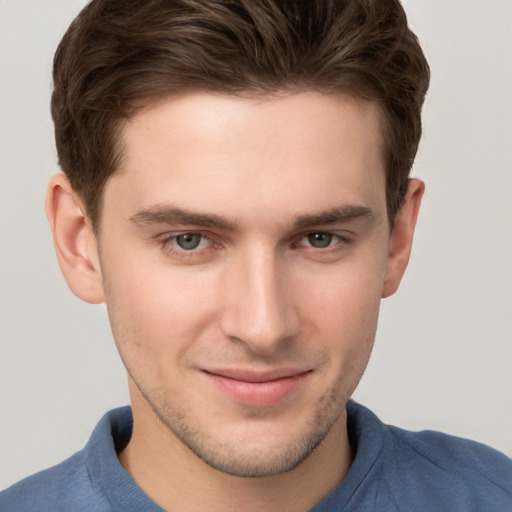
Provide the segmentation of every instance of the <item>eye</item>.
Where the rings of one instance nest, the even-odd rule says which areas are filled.
[[[197,264],[209,262],[218,255],[223,246],[218,240],[212,238],[208,233],[191,231],[189,232],[183,232],[166,233],[158,237],[158,242],[161,249],[167,258],[174,263]]]
[[[338,233],[334,233],[326,231],[317,231],[303,234],[297,237],[295,242],[292,244],[292,248],[301,249],[303,254],[309,257],[316,258],[320,261],[335,261],[347,253],[352,243],[353,238],[347,232],[347,236]]]
[[[206,247],[208,243],[208,241],[204,235],[196,233],[183,233],[174,237],[174,243],[180,248],[186,251],[191,251],[195,249],[200,249]]]
[[[306,236],[307,241],[310,246],[317,248],[325,248],[330,246],[334,236],[330,233],[322,232],[318,232],[316,233],[311,233]]]

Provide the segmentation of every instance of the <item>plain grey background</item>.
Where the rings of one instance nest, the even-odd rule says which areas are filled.
[[[512,272],[511,200],[512,180],[512,58],[512,0],[405,0],[404,6],[431,62],[433,80],[424,113],[424,136],[413,174],[427,181],[427,189],[408,272],[397,295],[383,302],[376,346],[366,374],[356,394],[357,399],[374,410],[384,421],[412,429],[435,429],[482,441],[512,455]],[[37,470],[55,464],[82,447],[100,416],[109,408],[127,403],[126,376],[114,348],[104,306],[84,305],[69,292],[57,266],[43,208],[46,181],[57,169],[49,109],[51,59],[59,39],[84,2],[77,0],[0,0],[0,431],[0,489]]]

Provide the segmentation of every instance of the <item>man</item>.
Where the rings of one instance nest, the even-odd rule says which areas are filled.
[[[380,299],[395,293],[407,265],[424,184],[408,178],[421,133],[420,111],[428,85],[428,66],[399,4],[393,1],[302,2],[130,1],[98,0],[88,5],[69,29],[55,56],[52,108],[60,163],[64,173],[51,178],[46,206],[61,269],[73,293],[89,303],[106,302],[116,344],[129,376],[131,408],[113,411],[102,419],[85,449],[62,464],[13,486],[0,497],[1,510],[505,510],[511,503],[511,461],[486,447],[435,433],[414,434],[384,425],[369,411],[349,400],[367,364],[374,340]]]

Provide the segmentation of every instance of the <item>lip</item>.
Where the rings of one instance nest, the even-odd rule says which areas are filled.
[[[307,370],[287,368],[281,368],[263,372],[239,369],[221,369],[203,370],[204,376],[220,391],[238,404],[253,407],[268,407],[284,400],[297,392],[306,378],[310,375],[311,371]]]

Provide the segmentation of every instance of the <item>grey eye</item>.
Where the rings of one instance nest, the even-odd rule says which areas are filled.
[[[184,250],[192,250],[198,248],[203,238],[203,235],[194,233],[183,233],[185,234],[178,235],[175,240],[177,245]]]
[[[313,247],[318,248],[323,248],[327,247],[331,244],[333,236],[332,234],[319,232],[320,233],[311,233],[307,236],[309,244]]]

